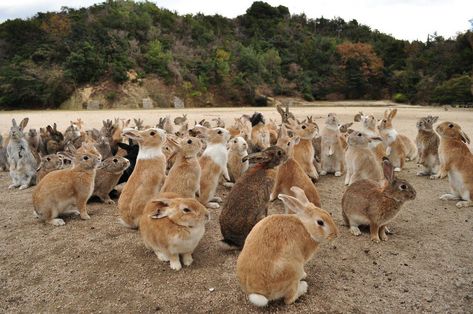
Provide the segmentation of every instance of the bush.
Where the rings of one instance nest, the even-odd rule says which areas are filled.
[[[473,103],[473,95],[471,91],[472,83],[472,79],[467,74],[462,76],[455,77],[444,82],[435,88],[432,97],[432,101],[436,103],[445,104]]]
[[[397,103],[407,103],[408,101],[408,99],[406,95],[402,93],[395,93],[393,97],[393,101]]]

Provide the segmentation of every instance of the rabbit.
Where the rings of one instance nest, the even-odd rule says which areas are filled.
[[[473,155],[466,144],[470,144],[470,140],[466,133],[461,128],[458,124],[451,122],[442,122],[435,128],[440,137],[439,153],[440,165],[438,173],[434,178],[443,178],[448,175],[451,193],[442,195],[439,199],[443,200],[459,200],[455,205],[459,208],[473,206]]]
[[[218,117],[219,118],[213,118],[212,121],[215,121],[215,127],[225,128],[225,123],[222,118]]]
[[[188,123],[184,123],[180,126],[179,130],[175,132],[175,135],[179,138],[183,138],[189,135],[188,127]]]
[[[381,163],[384,156],[386,156],[386,148],[384,145],[383,141],[376,140],[379,136],[377,129],[377,119],[372,115],[365,115],[361,112],[355,116],[355,122],[362,122],[362,132],[366,134],[370,138],[372,139],[368,146],[375,154],[379,162]]]
[[[36,178],[37,161],[31,151],[30,146],[26,140],[23,131],[29,120],[28,118],[24,118],[18,126],[16,120],[12,118],[12,126],[9,135],[9,140],[7,148],[7,158],[9,166],[9,170],[12,182],[8,189],[19,188],[21,190],[25,189],[35,184]]]
[[[250,140],[251,152],[258,152],[264,150],[270,146],[270,134],[268,128],[266,127],[264,118],[261,113],[256,112],[250,117],[246,116],[251,123],[252,128],[251,129],[251,136]]]
[[[382,168],[373,150],[369,148],[369,143],[374,139],[362,132],[354,131],[348,136],[348,148],[345,153],[346,163],[346,172],[345,185],[350,185],[359,180],[368,179],[378,182],[380,184],[384,183],[384,177]],[[378,137],[373,140],[383,140]]]
[[[139,151],[139,145],[137,144],[133,144],[131,139],[129,139],[129,143],[128,144],[122,143],[118,143],[119,148],[122,150],[117,152],[117,155],[125,158],[130,162],[130,166],[126,169],[120,178],[117,184],[126,183],[133,172],[133,171],[135,167]]]
[[[139,219],[147,202],[152,199],[157,197],[165,180],[166,159],[162,151],[162,145],[166,138],[165,130],[156,128],[152,128],[140,131],[131,128],[123,129],[123,136],[137,142],[139,146],[139,150],[135,166],[133,172],[123,188],[118,201],[118,209],[121,223],[130,228],[137,228],[139,223]]]
[[[210,219],[210,215],[207,209],[203,205],[193,198],[160,198],[151,200],[147,203],[143,214],[140,219],[139,227],[141,236],[146,247],[152,249],[157,256],[159,260],[166,262],[169,261],[171,269],[178,271],[182,268],[180,257],[182,257],[182,263],[186,266],[190,266],[193,261],[192,254],[202,238],[205,232],[205,225]]]
[[[0,170],[2,171],[6,171],[9,169],[9,165],[7,155],[7,151],[6,147],[0,147]]]
[[[248,156],[248,146],[246,141],[242,137],[238,136],[230,140],[228,146],[228,171],[231,182],[228,182],[224,185],[231,188],[235,182],[248,170],[249,166],[248,160],[242,161],[244,157]]]
[[[59,131],[57,129],[57,125],[58,124],[54,123],[52,128],[49,124],[46,128],[47,132],[47,137],[45,145],[47,154],[54,154],[63,150],[64,146],[64,138],[63,134]]]
[[[50,154],[52,155],[47,155],[41,158],[41,162],[37,170],[36,179],[36,184],[37,184],[49,173],[53,171],[62,169],[64,165],[63,159],[61,155],[57,154]]]
[[[171,120],[170,115],[166,115],[165,120],[163,127],[167,134],[174,134],[173,125]]]
[[[174,193],[180,197],[187,198],[195,198],[197,193],[199,194],[201,175],[201,169],[197,155],[201,150],[201,142],[198,138],[192,137],[183,138],[179,143],[176,143],[177,149],[176,159],[165,180],[161,192],[168,193]]]
[[[186,124],[187,120],[187,114],[183,114],[183,115],[179,117],[179,116],[174,119],[174,124],[180,126],[182,126]]]
[[[337,177],[342,175],[344,171],[344,151],[342,142],[340,132],[338,127],[339,123],[337,116],[333,113],[329,113],[326,120],[325,125],[321,132],[321,170],[320,175],[325,175],[329,173],[333,173]]]
[[[370,239],[375,242],[385,241],[388,239],[386,235],[386,226],[399,212],[404,202],[416,199],[416,189],[405,180],[399,179],[394,176],[394,166],[386,156],[383,160],[383,172],[388,183],[381,188],[378,182],[370,180],[361,180],[354,183],[348,187],[343,196],[342,201],[342,215],[345,222],[349,227],[352,234],[356,236],[360,235],[359,225],[370,225]]]
[[[397,113],[397,109],[392,109],[390,110],[386,110],[384,114],[384,119],[379,122],[378,127],[379,133],[383,139],[384,144],[387,148],[386,149],[386,154],[393,163],[395,168],[394,171],[399,172],[403,168],[405,163],[405,159],[414,160],[417,158],[417,148],[415,143],[406,136],[398,133],[393,127],[392,122]]]
[[[308,117],[307,121],[302,123],[296,124],[292,119],[290,125],[286,125],[294,132],[294,134],[300,138],[300,140],[298,144],[294,146],[294,158],[300,165],[304,170],[305,173],[310,177],[312,181],[316,181],[319,179],[319,175],[315,166],[315,152],[313,142],[314,137],[316,137],[318,133],[318,125],[312,119],[312,117]]]
[[[40,152],[40,147],[42,143],[41,142],[41,138],[36,129],[29,129],[27,136],[27,140],[30,146],[31,150],[36,152]]]
[[[91,219],[87,211],[86,204],[94,189],[94,181],[97,167],[101,161],[101,156],[92,144],[84,143],[81,147],[74,152],[74,160],[72,168],[58,170],[51,172],[44,177],[34,190],[32,196],[35,216],[48,223],[56,226],[60,226],[65,224],[63,219],[57,217],[64,214],[79,214],[82,219],[86,220]]]
[[[102,162],[99,168],[97,169],[95,179],[94,190],[91,196],[96,196],[103,202],[107,204],[115,204],[115,202],[110,198],[109,194],[117,184],[124,171],[130,166],[130,162],[126,158],[118,156],[112,156],[102,161]]]
[[[77,148],[81,146],[81,135],[80,128],[72,121],[70,121],[70,125],[67,128],[64,134],[64,141],[67,142],[71,142],[75,144],[73,145]]]
[[[296,213],[296,215],[289,215],[279,214],[268,216],[256,224],[249,234],[237,261],[236,273],[242,290],[247,294],[250,302],[254,305],[260,307],[266,306],[269,301],[283,298],[285,304],[293,304],[299,297],[307,292],[308,286],[307,282],[303,280],[307,275],[303,267],[312,257],[321,243],[334,239],[339,236],[339,231],[330,214],[311,203],[304,194],[303,190],[293,186],[291,190],[296,197],[283,194],[278,196],[290,210]]]
[[[438,172],[438,168],[440,163],[438,149],[440,141],[440,138],[433,128],[433,124],[437,122],[438,116],[434,117],[430,115],[422,118],[416,124],[418,131],[416,139],[416,143],[418,151],[418,164],[422,165],[423,170],[417,173],[418,176],[427,176],[434,175]]]
[[[229,132],[225,129],[221,128],[215,128],[211,129],[200,126],[196,127],[199,129],[207,136],[208,140],[207,146],[199,160],[201,169],[200,190],[199,201],[210,208],[217,208],[221,207],[218,203],[220,199],[214,197],[220,177],[223,173],[225,180],[229,181],[230,179],[227,168],[228,152],[226,146],[230,136]],[[213,202],[215,200],[218,202]]]
[[[287,104],[286,103],[285,110],[282,108],[281,104],[277,104],[277,106],[276,107],[278,112],[281,116],[281,118],[282,124],[286,124],[289,123],[290,118],[291,119],[295,121],[296,120],[294,114],[289,111],[289,105]]]
[[[94,145],[101,155],[103,159],[104,160],[112,156],[112,151],[110,143],[110,140],[104,136],[100,136],[100,137]]]
[[[287,155],[284,150],[276,146],[272,146],[260,152],[251,154],[243,158],[243,162],[247,160],[251,163],[257,163],[254,167],[250,168],[235,184],[231,190],[225,202],[219,218],[220,228],[223,238],[221,244],[223,248],[241,248],[243,245],[248,234],[256,223],[267,216],[268,204],[270,198],[270,194],[273,188],[276,174],[274,168],[283,163],[287,160]]]
[[[133,119],[135,124],[135,127],[134,128],[139,131],[144,130],[144,121],[142,119],[138,118],[139,119]],[[163,128],[161,127],[160,127],[161,129]]]
[[[276,179],[273,190],[270,197],[270,201],[274,201],[281,193],[294,196],[293,195],[290,189],[294,186],[298,187],[304,190],[310,202],[316,206],[320,207],[320,197],[316,188],[310,179],[305,173],[301,166],[294,158],[294,147],[299,143],[300,139],[298,136],[290,137],[288,135],[284,124],[281,128],[280,134],[277,145],[285,151],[288,157],[286,161],[278,167]],[[287,214],[287,207],[286,212]]]

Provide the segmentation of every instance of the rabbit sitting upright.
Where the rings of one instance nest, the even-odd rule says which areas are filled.
[[[7,153],[10,172],[10,175],[12,179],[12,183],[9,187],[9,189],[20,188],[20,190],[25,189],[35,184],[37,163],[35,158],[32,153],[29,145],[25,138],[23,131],[29,120],[28,118],[24,118],[18,127],[15,119],[12,119],[12,126],[10,130],[10,140],[7,147]]]

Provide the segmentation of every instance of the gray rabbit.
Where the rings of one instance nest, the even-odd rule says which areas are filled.
[[[0,134],[0,170],[3,171],[7,171],[9,168],[8,162],[7,158],[6,147],[3,147],[3,138]]]
[[[12,177],[12,183],[9,187],[9,189],[18,188],[21,190],[33,186],[36,180],[36,174],[37,162],[32,153],[23,131],[29,120],[28,118],[24,118],[18,126],[14,118],[12,121],[12,126],[9,133],[10,139],[7,148],[7,154],[11,179]]]

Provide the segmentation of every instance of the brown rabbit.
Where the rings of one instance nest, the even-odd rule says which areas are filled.
[[[368,136],[368,137],[373,139],[378,137],[379,135],[377,131],[377,119],[372,115],[365,115],[361,112],[355,116],[355,121],[362,122],[362,132]],[[372,140],[369,144],[369,148],[373,150],[379,162],[381,163],[384,156],[386,156],[386,149],[384,145],[383,141]]]
[[[285,151],[288,157],[286,161],[278,167],[276,179],[273,190],[270,197],[270,201],[274,201],[280,193],[294,196],[290,188],[294,186],[301,188],[305,193],[310,202],[314,204],[315,206],[320,207],[320,197],[316,188],[310,179],[306,174],[298,162],[293,158],[294,152],[294,146],[298,144],[300,140],[298,136],[290,138],[285,127],[284,124],[281,128],[280,134],[277,145]],[[286,212],[287,214],[287,207]]]
[[[340,176],[343,174],[345,165],[344,164],[344,150],[338,125],[339,125],[338,119],[334,113],[329,113],[325,123],[325,127],[321,130],[321,170],[320,174],[325,175],[329,173],[334,173],[335,176]]]
[[[130,166],[130,161],[125,158],[118,156],[113,156],[104,160],[97,170],[95,180],[94,191],[92,195],[99,197],[101,201],[107,204],[115,204],[115,202],[110,198],[109,194],[117,184],[124,171]]]
[[[345,223],[348,224],[351,233],[356,236],[360,235],[359,225],[370,225],[370,230],[371,240],[377,242],[387,240],[386,232],[386,226],[399,212],[403,203],[416,198],[416,191],[407,181],[395,178],[394,173],[394,167],[386,157],[383,161],[383,169],[385,178],[388,182],[384,187],[380,187],[379,183],[371,180],[364,180],[358,181],[349,186],[345,192],[342,199],[342,213]]]
[[[170,267],[178,272],[182,267],[180,257],[182,257],[182,261],[185,266],[190,266],[193,261],[192,254],[202,238],[205,232],[205,224],[210,218],[209,213],[205,207],[196,200],[192,198],[160,198],[149,201],[145,208],[140,220],[140,233],[146,247],[152,249],[160,260],[165,262],[170,261]]]
[[[260,221],[251,231],[246,240],[242,251],[237,259],[237,275],[241,288],[248,296],[250,302],[258,307],[266,306],[269,301],[283,298],[286,304],[291,304],[307,292],[308,284],[303,280],[307,275],[304,270],[304,266],[312,257],[321,243],[335,238],[339,235],[338,229],[330,215],[325,211],[317,207],[306,198],[303,190],[294,187],[290,189],[296,197],[282,194],[278,196],[290,210],[296,213],[296,215],[271,215]]]
[[[162,145],[166,138],[165,131],[161,129],[153,128],[140,131],[128,128],[123,130],[123,135],[138,143],[139,149],[135,167],[130,177],[125,185],[118,201],[118,208],[122,223],[131,228],[137,228],[139,223],[139,219],[148,201],[157,197],[164,182],[166,166],[166,160],[162,150]]]
[[[201,150],[201,142],[198,138],[192,137],[187,137],[176,143],[177,149],[176,161],[170,170],[168,175],[160,192],[168,192],[177,194],[179,197],[190,198],[195,198],[197,193],[199,194],[201,174],[201,169],[197,155]]]
[[[52,155],[47,155],[41,158],[41,161],[39,166],[37,170],[36,179],[36,184],[37,184],[49,173],[56,170],[62,169],[64,164],[62,156],[61,156],[57,154],[50,154]]]
[[[221,232],[223,236],[222,244],[226,247],[241,248],[245,241],[246,237],[256,223],[267,215],[268,205],[270,194],[274,184],[275,174],[274,168],[287,160],[287,154],[280,148],[276,146],[271,146],[263,151],[244,157],[243,161],[249,160],[252,163],[257,163],[254,167],[249,169],[235,184],[231,190],[225,202],[219,218]]]
[[[290,118],[291,124],[287,126],[294,132],[294,134],[300,138],[300,140],[298,144],[294,146],[294,158],[300,165],[303,169],[306,174],[314,181],[318,180],[319,176],[314,163],[315,155],[314,146],[312,142],[314,137],[318,134],[318,128],[317,124],[313,121],[312,117],[308,117],[307,121],[302,123],[297,124],[292,120]]]
[[[347,172],[346,174],[345,185],[350,185],[357,181],[365,179],[369,179],[383,184],[384,182],[383,170],[373,150],[369,148],[369,144],[373,139],[369,137],[363,132],[353,131],[348,138],[348,148],[345,153]],[[379,137],[374,139],[374,140],[381,140]]]
[[[270,134],[268,129],[265,123],[265,120],[262,114],[255,112],[252,116],[248,118],[252,125],[250,142],[251,152],[258,152],[264,150],[270,146]]]
[[[74,163],[72,168],[57,170],[46,175],[37,186],[34,191],[32,196],[33,200],[34,212],[40,219],[56,226],[60,226],[66,223],[57,216],[64,214],[79,214],[83,220],[91,219],[87,212],[86,204],[94,189],[94,181],[97,167],[100,163],[101,157],[95,148],[91,144],[84,143],[74,154]]]
[[[230,140],[228,145],[229,149],[228,158],[228,172],[230,177],[230,181],[224,185],[231,188],[235,182],[247,171],[249,167],[249,163],[246,159],[245,163],[241,160],[248,155],[248,151],[247,153],[248,146],[246,142],[242,137],[238,136]]]
[[[413,160],[417,158],[417,148],[414,142],[404,135],[398,133],[393,127],[392,121],[397,113],[397,109],[391,109],[385,111],[383,120],[381,120],[378,126],[379,133],[383,139],[384,143],[386,147],[386,154],[392,162],[395,168],[396,172],[401,170],[404,166],[406,157],[409,160]]]
[[[435,178],[442,178],[448,175],[451,191],[449,194],[442,195],[439,199],[446,200],[460,200],[455,204],[459,208],[473,206],[473,155],[467,146],[470,142],[470,138],[466,135],[458,124],[451,122],[443,122],[437,126],[436,130],[440,137],[439,153],[440,163],[439,171]]]
[[[214,197],[220,177],[223,173],[224,178],[228,181],[230,180],[227,167],[228,153],[226,146],[230,136],[228,131],[222,128],[215,128],[211,129],[200,126],[194,128],[197,128],[207,136],[208,140],[207,146],[199,160],[201,169],[200,190],[199,201],[206,206],[213,208],[219,208],[220,206],[217,202],[221,201],[221,199]]]
[[[435,132],[433,128],[433,124],[438,120],[438,116],[433,117],[429,115],[429,116],[421,118],[416,125],[418,129],[418,133],[416,139],[416,143],[418,151],[418,163],[423,166],[423,170],[417,173],[418,176],[435,175],[438,171],[438,167],[440,163],[439,158],[438,149],[440,140],[439,136]]]

